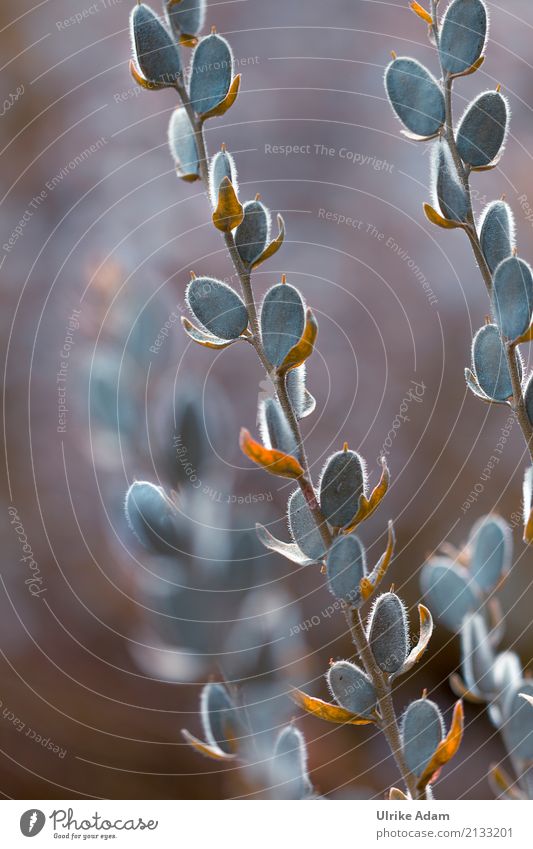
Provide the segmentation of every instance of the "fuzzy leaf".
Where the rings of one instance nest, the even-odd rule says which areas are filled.
[[[421,587],[436,620],[440,621],[451,631],[459,631],[463,620],[466,615],[477,610],[481,602],[479,590],[464,567],[446,557],[433,557],[424,564],[421,575]]]
[[[508,128],[508,108],[506,100],[499,91],[488,91],[479,95],[467,108],[457,128],[456,143],[459,154],[464,162],[475,167],[486,166],[494,160],[504,144]]]
[[[164,87],[174,87],[182,76],[182,72],[179,51],[175,43],[168,32],[159,19],[149,7],[144,4],[139,4],[134,7],[130,18],[132,38],[136,62],[145,80],[149,83]]]
[[[268,359],[272,365],[279,367],[289,352],[298,342],[302,336],[305,324],[305,307],[299,291],[294,287],[286,283],[281,283],[272,287],[266,294],[262,303],[260,319],[262,341]]]
[[[375,689],[368,675],[356,665],[347,661],[338,661],[330,666],[327,675],[328,686],[333,697],[340,706],[351,713],[372,720],[376,719],[377,697]]]
[[[288,502],[288,518],[291,535],[303,553],[316,562],[321,561],[326,553],[325,544],[314,518],[300,489],[296,489],[291,495]]]
[[[452,759],[459,749],[462,739],[464,723],[464,714],[461,700],[455,704],[450,730],[446,737],[439,745],[435,753],[420,778],[417,785],[419,790],[423,790],[433,777],[438,770]]]
[[[184,107],[180,107],[173,112],[169,123],[168,136],[169,146],[177,168],[178,176],[182,179],[192,182],[200,177],[198,153],[195,134]]]
[[[290,426],[278,400],[271,397],[260,401],[259,410],[259,417],[261,424],[261,431],[265,447],[271,449],[275,449],[284,453],[298,458],[299,451],[298,444]]]
[[[366,478],[364,462],[359,454],[350,450],[346,446],[344,450],[335,453],[328,458],[320,478],[319,489],[319,499],[322,512],[327,521],[334,527],[344,527],[351,523],[358,510],[360,496],[364,494]]]
[[[472,356],[473,368],[478,384],[483,392],[491,399],[497,401],[505,401],[513,395],[512,383],[505,353],[497,326],[493,324],[485,324],[475,335],[472,344]]]
[[[192,37],[197,36],[204,25],[206,9],[206,0],[167,0],[166,5],[167,16],[175,37],[179,40],[185,36]]]
[[[307,755],[305,741],[300,731],[290,724],[282,730],[276,740],[271,766],[271,781],[276,797],[285,800],[297,800],[308,799],[312,795],[313,789],[307,771]]]
[[[515,256],[511,256],[499,263],[494,273],[491,297],[494,317],[503,336],[512,341],[522,336],[530,326],[533,310],[533,279],[530,267],[527,263]]]
[[[374,720],[359,716],[343,708],[333,704],[328,703],[318,698],[313,697],[296,688],[292,688],[290,694],[293,701],[300,707],[308,713],[332,723],[343,724],[363,725],[372,724]]]
[[[216,153],[211,159],[209,166],[209,191],[213,208],[216,209],[218,204],[220,187],[222,182],[225,177],[229,180],[233,187],[234,192],[237,193],[238,189],[236,168],[234,160],[232,156],[223,145],[221,150]]]
[[[247,429],[242,428],[240,434],[240,447],[243,453],[247,456],[255,463],[264,468],[273,475],[295,479],[302,477],[304,472],[299,462],[293,457],[275,449],[269,449],[265,448],[259,443],[253,439]]]
[[[181,549],[184,540],[182,522],[179,514],[174,503],[165,492],[163,488],[146,481],[135,481],[129,488],[126,495],[125,504],[126,519],[131,529],[142,545],[153,552],[176,555]]]
[[[228,42],[218,34],[213,33],[200,40],[193,53],[191,61],[191,72],[189,86],[189,94],[192,105],[196,113],[205,117],[223,102],[229,91],[232,79],[233,56]]]
[[[417,135],[426,137],[431,136],[438,132],[444,123],[445,117],[444,95],[437,81],[429,71],[414,59],[407,57],[397,57],[388,66],[385,73],[385,86],[391,105],[397,116],[408,129]]]
[[[206,277],[195,277],[189,283],[186,292],[186,301],[192,313],[210,334],[223,340],[235,340],[243,334],[248,324],[248,316],[246,308],[240,296],[230,287],[221,281]]]
[[[278,214],[277,216],[278,232],[278,236],[268,245],[257,259],[252,263],[252,269],[256,268],[265,261],[274,255],[279,250],[283,243],[285,236],[285,225],[282,216]]]
[[[512,554],[512,538],[509,526],[502,518],[495,514],[489,514],[476,522],[472,529],[469,539],[469,545],[472,551],[469,570],[478,585],[484,593],[488,593],[497,586],[510,569]]]
[[[358,606],[362,600],[360,584],[366,575],[366,552],[359,539],[353,535],[339,536],[334,542],[328,553],[327,562],[327,568],[328,588],[333,595],[351,606]]]
[[[444,723],[440,709],[434,702],[426,698],[422,698],[409,704],[402,718],[401,727],[402,748],[405,760],[410,772],[420,778],[428,766],[435,754],[444,737]]]
[[[442,214],[448,221],[465,222],[467,217],[469,208],[467,195],[461,183],[450,152],[446,142],[442,141],[434,146],[433,176],[436,198]]]
[[[244,216],[234,235],[236,247],[242,261],[247,265],[252,265],[262,254],[269,239],[270,229],[270,211],[258,200],[252,200],[243,205]]]
[[[515,245],[515,226],[513,214],[509,204],[502,200],[489,203],[483,211],[479,224],[480,228],[480,243],[486,261],[492,274],[499,263],[511,256]]]
[[[487,31],[487,13],[484,4],[479,0],[453,0],[447,9],[441,23],[441,30],[439,42],[439,47],[442,64],[445,71],[452,74],[463,74],[479,59],[484,48]]]
[[[379,596],[370,615],[367,629],[369,645],[375,660],[382,671],[388,674],[397,672],[404,664],[408,654],[408,629],[407,616],[404,604],[394,592],[389,592]]]

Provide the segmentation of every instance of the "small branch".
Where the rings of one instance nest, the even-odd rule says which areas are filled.
[[[492,275],[484,256],[479,239],[474,217],[469,179],[471,171],[463,165],[457,148],[453,123],[452,100],[453,77],[443,69],[439,48],[439,34],[437,14],[437,0],[432,0],[431,4],[433,23],[432,27],[441,69],[445,102],[445,137],[455,166],[467,197],[467,225],[465,229],[489,297],[492,291]],[[499,334],[506,354],[507,363],[512,382],[513,394],[511,406],[521,430],[532,461],[533,461],[533,427],[526,412],[516,354],[514,346]]]
[[[406,764],[402,749],[400,732],[391,693],[390,685],[374,659],[366,634],[359,610],[352,610],[345,607],[344,611],[354,645],[360,657],[364,667],[374,686],[381,715],[380,727],[386,738],[405,785],[413,799],[418,799],[417,783],[416,777],[411,773]]]

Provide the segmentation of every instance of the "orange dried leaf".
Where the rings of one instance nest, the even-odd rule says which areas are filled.
[[[444,229],[451,229],[464,228],[465,225],[456,221],[451,221],[445,218],[430,205],[424,202],[423,206],[424,212],[430,222]]]
[[[278,370],[282,374],[303,364],[313,353],[314,347],[318,332],[318,324],[311,310],[307,308],[306,322],[303,334],[298,343],[289,350]]]
[[[211,110],[201,116],[202,121],[215,116],[221,116],[227,112],[232,107],[235,102],[239,92],[242,75],[238,73],[233,79],[225,97],[220,103]]]
[[[384,578],[390,564],[394,551],[395,539],[393,523],[389,519],[388,526],[388,537],[386,549],[369,577],[362,578],[359,585],[361,594],[364,601],[368,600]]]
[[[419,790],[423,790],[439,770],[443,766],[451,760],[457,752],[462,740],[464,724],[464,714],[462,702],[458,701],[455,705],[450,729],[445,739],[441,741],[430,761],[416,785]]]
[[[423,20],[430,25],[433,25],[433,21],[431,15],[415,0],[410,3],[410,7],[413,12]]]
[[[417,643],[410,652],[404,663],[398,672],[391,676],[391,680],[411,670],[423,655],[426,649],[433,632],[433,621],[429,609],[422,604],[418,604],[419,618],[419,639]]]
[[[224,177],[220,184],[217,205],[212,217],[215,227],[224,232],[228,233],[240,224],[243,218],[243,208],[237,196],[234,188],[228,177]]]
[[[297,479],[303,476],[304,472],[303,468],[295,458],[276,449],[268,449],[253,439],[247,429],[242,428],[240,434],[240,447],[244,454],[250,458],[254,463],[263,467],[272,474],[293,479]]]
[[[376,510],[386,493],[388,489],[390,481],[390,474],[385,457],[381,457],[382,470],[380,480],[372,492],[368,500],[364,494],[360,496],[358,510],[350,525],[343,529],[343,533],[347,534],[354,530],[361,522],[365,520]]]
[[[485,60],[485,56],[480,56],[469,68],[462,72],[455,74],[451,75],[451,79],[455,79],[459,77],[463,77],[475,73],[483,64]]]
[[[373,720],[362,717],[334,704],[328,703],[318,698],[313,697],[296,688],[292,688],[290,694],[293,701],[305,711],[321,719],[338,724],[348,724],[361,725],[372,724]]]
[[[168,87],[167,84],[152,82],[146,79],[138,69],[132,59],[129,60],[129,70],[134,80],[138,85],[147,90],[159,90]]]
[[[187,743],[196,751],[205,756],[211,759],[219,761],[228,761],[235,760],[236,756],[235,754],[230,754],[223,751],[216,746],[201,741],[185,729],[182,729],[182,734]]]

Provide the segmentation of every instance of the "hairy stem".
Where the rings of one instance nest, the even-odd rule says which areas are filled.
[[[437,6],[438,0],[432,0],[431,5],[433,23],[432,28],[440,64],[445,102],[445,138],[447,143],[458,174],[466,194],[468,207],[465,231],[468,237],[483,280],[490,298],[492,287],[492,275],[483,254],[474,218],[469,180],[470,172],[465,169],[457,149],[453,121],[452,100],[453,77],[443,69],[439,48],[439,30],[437,14]],[[515,415],[523,435],[531,459],[533,462],[533,427],[527,414],[523,394],[515,346],[508,343],[505,338],[501,337],[511,379],[513,392],[511,407]]]
[[[360,657],[364,667],[372,682],[376,691],[378,704],[381,716],[379,726],[386,738],[405,785],[413,799],[418,799],[418,794],[416,777],[411,773],[406,764],[402,749],[400,732],[393,702],[390,685],[374,659],[366,634],[359,610],[350,610],[345,607],[345,615],[354,645]]]

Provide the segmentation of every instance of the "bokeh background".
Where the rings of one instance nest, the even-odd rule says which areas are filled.
[[[326,612],[331,599],[317,569],[299,569],[259,548],[252,533],[258,519],[286,539],[286,483],[252,468],[237,450],[240,425],[254,429],[263,373],[250,350],[236,346],[218,355],[189,345],[178,322],[190,269],[231,279],[232,271],[200,185],[178,182],[166,144],[167,123],[176,102],[173,92],[141,92],[129,76],[128,0],[3,0],[0,12],[2,71],[2,246],[18,227],[16,243],[1,251],[1,343],[4,361],[2,524],[0,611],[0,791],[5,797],[206,798],[262,795],[261,780],[203,760],[183,745],[182,726],[199,735],[198,696],[209,677],[244,681],[247,703],[266,752],[278,725],[296,716],[308,743],[310,772],[317,790],[331,798],[379,798],[397,776],[382,739],[367,728],[339,728],[301,717],[286,695],[291,683],[324,697],[328,659],[348,657],[352,652],[343,616]],[[526,667],[532,656],[531,599],[532,555],[521,545],[520,508],[524,454],[521,434],[504,409],[486,407],[466,392],[463,377],[472,335],[488,311],[486,296],[465,238],[430,227],[422,213],[429,170],[429,150],[402,137],[383,95],[382,76],[390,51],[413,54],[437,71],[424,26],[401,1],[218,0],[210,5],[207,22],[229,38],[244,81],[233,110],[206,125],[210,152],[224,142],[237,158],[242,198],[259,193],[272,210],[282,212],[289,232],[284,247],[255,277],[258,296],[285,272],[304,294],[320,320],[319,343],[307,376],[318,409],[303,425],[314,474],[345,439],[367,457],[372,483],[378,478],[377,458],[389,435],[393,485],[384,505],[361,532],[374,561],[384,548],[387,518],[394,518],[398,542],[391,578],[410,608],[415,632],[419,569],[427,555],[446,539],[460,545],[476,517],[495,509],[514,526],[515,565],[502,595],[507,624],[505,643],[519,651]],[[491,42],[482,71],[456,85],[456,112],[478,91],[501,83],[514,113],[506,155],[497,170],[474,178],[477,208],[504,193],[515,210],[520,251],[529,260],[533,220],[531,10],[527,0],[491,3]],[[184,521],[183,551],[173,559],[151,557],[128,532],[123,513],[124,492],[134,479],[150,479],[179,490]],[[491,798],[487,770],[504,752],[481,708],[466,706],[467,730],[461,752],[436,785],[439,797]],[[396,692],[399,709],[426,688],[448,714],[453,701],[446,677],[458,666],[458,641],[438,627],[424,661]],[[28,590],[28,567],[8,508],[16,510],[38,569],[38,595]],[[175,456],[175,436],[186,427],[196,477],[192,482]],[[504,430],[509,431],[501,461],[486,481],[481,476]],[[65,388],[67,412],[59,422],[58,387]],[[411,399],[400,427],[392,427],[406,397]],[[60,375],[65,341],[69,346],[68,368]]]

